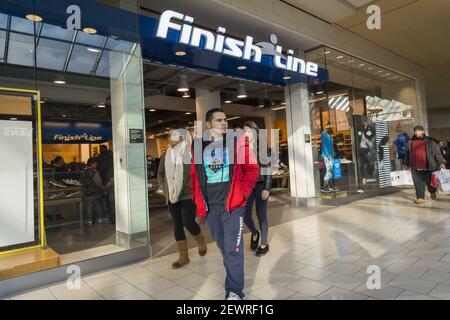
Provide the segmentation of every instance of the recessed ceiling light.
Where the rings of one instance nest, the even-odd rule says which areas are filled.
[[[365,66],[365,63],[362,63],[357,66],[361,67]]]
[[[185,56],[186,54],[186,52],[184,51],[179,50],[181,51],[177,51],[176,50],[175,55],[180,57],[182,56]]]
[[[284,105],[282,106],[286,105],[286,102],[282,102],[281,105]]]
[[[87,27],[83,29],[83,33],[84,32],[88,34],[96,34],[97,32],[97,30],[93,28],[89,27]]]
[[[243,71],[241,70],[245,70],[248,68],[246,66],[242,65],[240,66],[238,66],[237,69]]]
[[[353,63],[355,61],[352,59],[347,62],[349,63]]]
[[[231,104],[233,102],[231,100],[227,100],[223,103],[227,104]]]
[[[94,53],[98,53],[101,51],[99,49],[93,48],[88,48],[87,50]]]
[[[193,113],[189,112],[184,113],[187,115],[191,115]]]
[[[285,80],[289,80],[292,78],[289,76],[284,76],[283,79]]]
[[[43,21],[43,18],[40,16],[32,14],[28,14],[27,16],[26,14],[26,19],[27,19],[34,22],[39,22]]]
[[[373,70],[374,68],[373,67],[369,67],[368,70]]]
[[[40,99],[40,104],[45,104],[46,102],[47,101],[41,100]]]
[[[63,118],[66,118],[66,115],[62,115]]]
[[[11,121],[17,121],[19,119],[17,118],[10,118]]]
[[[66,81],[60,80],[55,80],[54,83],[57,84],[63,85],[66,84]]]
[[[325,51],[324,54],[327,55],[331,53],[331,51]]]
[[[102,104],[101,104],[96,107],[100,108],[106,108],[106,105]]]
[[[391,79],[397,79],[398,77],[399,76],[395,76]]]
[[[377,73],[382,73],[383,71],[384,70],[381,70],[377,71]]]
[[[319,91],[315,93],[318,95],[324,94],[324,91]]]
[[[151,108],[153,109],[148,110],[151,112],[156,112],[158,110]]]
[[[344,58],[344,56],[340,55],[341,56],[338,56],[335,58],[339,60]]]
[[[392,73],[389,73],[385,74],[385,76],[390,76],[391,74]]]
[[[161,123],[163,122],[163,120],[159,120],[156,122]]]
[[[182,97],[183,98],[190,98],[190,96],[189,92],[185,92]]]

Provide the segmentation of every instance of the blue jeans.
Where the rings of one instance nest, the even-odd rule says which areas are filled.
[[[104,199],[102,198],[99,198],[95,199],[85,199],[85,205],[87,217],[86,215],[86,221],[91,222],[93,221],[93,212],[95,209],[96,215],[96,220],[106,218],[106,209],[104,203]]]
[[[244,260],[243,231],[245,208],[243,207],[230,213],[226,212],[225,207],[221,210],[216,210],[208,213],[206,220],[211,234],[222,254],[226,273],[225,285],[226,299],[229,295],[231,291],[243,298],[245,296],[243,292],[244,286]]]
[[[252,234],[256,234],[257,230],[252,216],[253,212],[253,203],[256,202],[256,212],[261,232],[261,244],[265,245],[268,244],[268,228],[269,230],[267,215],[268,200],[262,200],[261,194],[264,189],[264,183],[258,182],[249,197],[247,201],[245,213],[245,223],[251,232]]]

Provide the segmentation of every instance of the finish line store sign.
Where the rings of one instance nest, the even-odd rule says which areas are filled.
[[[218,72],[246,77],[278,84],[286,84],[287,79],[306,81],[309,77],[322,80],[326,79],[326,70],[319,68],[318,64],[294,56],[294,50],[288,50],[284,54],[282,46],[278,45],[278,39],[276,35],[272,34],[269,42],[254,43],[254,37],[248,36],[241,40],[226,35],[226,28],[219,26],[215,32],[194,25],[194,18],[172,10],[167,10],[162,13],[159,21],[153,18],[141,17],[141,33],[143,37],[143,57],[154,58],[162,62],[175,63],[184,65],[209,69]],[[247,62],[244,69],[237,68]]]

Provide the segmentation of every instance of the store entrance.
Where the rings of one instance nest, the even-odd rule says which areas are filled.
[[[269,211],[291,204],[290,181],[287,137],[286,108],[284,93],[284,88],[255,82],[248,82],[227,77],[146,62],[144,64],[147,143],[148,185],[150,225],[150,236],[153,255],[158,256],[174,252],[175,248],[175,242],[172,225],[173,221],[167,205],[166,198],[162,195],[158,181],[157,176],[161,158],[169,146],[169,132],[173,129],[187,129],[193,137],[195,120],[202,120],[204,125],[204,108],[222,107],[228,116],[228,127],[235,130],[242,129],[246,121],[254,121],[260,129],[266,129],[270,134],[267,144],[272,145],[271,137],[276,144],[279,162],[273,164],[272,172],[273,176],[271,195],[269,201]],[[277,224],[290,215],[269,215],[270,224]],[[178,91],[182,85],[186,86],[186,91]],[[186,236],[190,236],[186,229]],[[189,241],[193,245],[196,241]]]

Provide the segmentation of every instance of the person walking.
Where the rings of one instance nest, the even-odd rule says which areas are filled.
[[[436,200],[437,196],[436,191],[437,193],[436,185],[433,185],[432,180],[432,176],[433,172],[445,169],[445,161],[435,140],[426,135],[423,126],[417,125],[414,129],[414,135],[411,139],[408,144],[405,160],[405,165],[411,168],[414,185],[416,193],[415,204],[421,204],[425,203],[425,186],[427,186],[432,200]]]
[[[105,217],[106,211],[102,197],[103,192],[105,191],[102,182],[99,171],[97,169],[97,162],[96,158],[90,158],[87,162],[87,167],[83,170],[81,175],[81,179],[83,194],[84,206],[86,209],[87,216],[86,219],[85,224],[90,227],[95,223],[93,222],[102,223]],[[94,221],[93,212],[96,209],[96,216]]]
[[[220,108],[214,108],[206,113],[207,135],[210,141],[205,141],[198,139],[194,142],[191,170],[191,185],[194,202],[197,208],[197,214],[200,219],[206,219],[211,234],[222,254],[226,273],[225,286],[225,300],[242,300],[245,296],[243,292],[244,286],[244,253],[242,235],[246,203],[258,179],[259,169],[255,157],[244,134],[237,139],[233,130],[228,130],[227,118],[224,110]]]
[[[190,262],[188,251],[188,245],[184,229],[185,227],[196,241],[198,246],[198,252],[201,257],[207,255],[207,245],[201,229],[195,220],[196,214],[195,206],[192,199],[190,180],[190,136],[187,131],[185,135],[181,134],[182,130],[170,130],[170,146],[161,158],[160,165],[157,174],[158,182],[160,189],[166,198],[173,223],[173,230],[179,257],[172,265],[172,269],[178,269],[184,266]]]
[[[439,142],[439,146],[441,153],[444,158],[444,159],[446,162],[446,168],[449,169],[450,167],[450,153],[449,144],[447,140],[442,140],[440,141]]]
[[[254,146],[254,152],[257,156],[258,165],[260,169],[258,182],[247,200],[245,215],[245,223],[251,232],[251,250],[256,251],[256,256],[264,256],[269,251],[268,236],[268,230],[269,228],[267,216],[268,199],[269,199],[272,181],[272,174],[265,171],[271,168],[271,164],[261,164],[258,149],[260,146],[258,144],[259,128],[255,122],[251,121],[244,122],[244,132],[249,139],[251,146]],[[261,231],[257,230],[252,216],[253,214],[253,205],[256,201],[256,212],[259,225]],[[258,244],[261,237],[261,245]]]

